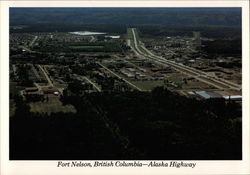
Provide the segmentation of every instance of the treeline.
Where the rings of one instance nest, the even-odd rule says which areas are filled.
[[[216,38],[236,38],[241,39],[241,27],[232,27],[212,26],[157,26],[143,25],[138,27],[140,34],[140,35],[149,36],[193,36],[193,31],[197,31],[201,32],[201,37]]]
[[[242,16],[241,12],[241,8],[172,8],[127,8],[103,8],[97,7],[99,8],[10,8],[10,23],[34,24],[37,23],[57,23],[80,24],[114,24],[137,25],[143,24],[152,25],[189,25],[193,26],[198,25],[207,25],[230,26],[240,26]]]
[[[75,114],[71,113],[54,113],[49,116],[45,114],[33,113],[29,112],[30,109],[28,105],[23,102],[19,103],[17,101],[16,107],[17,107],[15,116],[10,118],[10,160],[81,160],[114,159],[122,152],[118,142],[113,138],[102,121],[99,118],[90,105],[85,102],[82,103],[82,110],[78,109],[78,113]]]
[[[242,160],[242,137],[241,106],[233,101],[227,102],[222,99],[199,100],[184,97],[159,87],[150,92],[140,92],[136,91],[128,92],[106,92],[85,94],[82,97],[68,89],[64,93],[62,100],[64,104],[72,104],[77,110],[77,114],[69,114],[59,113],[48,116],[44,114],[38,114],[30,113],[28,107],[23,102],[16,105],[17,107],[16,115],[10,119],[10,159],[42,159],[53,160],[57,159],[106,160],[118,159],[135,160]]]
[[[242,43],[241,39],[228,40],[224,40],[220,39],[219,40],[211,41],[204,41],[201,43],[205,46],[201,49],[204,51],[209,55],[215,55],[219,54],[228,55],[241,55],[242,53]]]
[[[39,52],[46,53],[55,53],[62,52],[67,53],[86,52],[122,52],[127,50],[130,48],[121,41],[112,41],[110,42],[97,42],[93,43],[81,42],[59,43],[51,43],[44,45],[42,45],[34,46],[32,49]]]
[[[10,28],[10,32],[13,33],[23,33],[42,32],[64,32],[83,31],[102,32],[118,34],[125,34],[127,29],[125,25],[121,25],[103,24],[73,24],[67,23],[69,24],[48,23],[44,23],[46,24],[34,24],[24,25],[27,27],[16,29]]]

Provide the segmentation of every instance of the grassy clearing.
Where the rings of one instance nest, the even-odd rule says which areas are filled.
[[[173,73],[169,75],[167,79],[176,83],[180,83],[183,82],[183,78],[187,78],[187,76],[179,73]]]
[[[183,83],[182,86],[182,88],[187,89],[204,89],[209,88],[209,85],[206,84],[200,81],[188,81],[188,83],[186,84]]]
[[[131,81],[131,83],[132,83],[138,87],[145,90],[151,90],[158,86],[162,86],[164,85],[164,81],[162,80],[157,80],[153,81]]]
[[[47,102],[38,102],[30,103],[30,107],[31,107],[30,111],[36,113],[46,113],[48,114],[60,112],[67,113],[76,113],[76,109],[71,105],[64,105],[58,100],[51,100]]]
[[[90,46],[69,46],[70,48],[75,49],[97,49],[95,48],[101,49],[105,47],[103,46],[94,46],[88,45]]]

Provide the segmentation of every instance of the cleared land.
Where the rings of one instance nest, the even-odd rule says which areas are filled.
[[[46,113],[50,115],[52,113],[62,112],[65,113],[76,113],[76,109],[71,105],[64,105],[58,100],[51,100],[47,102],[34,102],[30,103],[30,107],[31,107],[30,111],[36,113]]]
[[[130,82],[136,85],[136,86],[144,90],[147,90],[145,91],[151,90],[158,86],[162,86],[164,85],[164,81],[162,80],[157,80],[153,81],[132,81]]]
[[[104,48],[104,46],[69,46],[70,48],[77,49],[90,49],[94,48],[94,49],[98,48],[99,49]]]

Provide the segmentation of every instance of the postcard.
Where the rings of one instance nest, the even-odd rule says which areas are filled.
[[[249,11],[249,1],[240,1],[120,1],[1,1],[1,7],[1,147],[1,175],[38,174],[191,174],[249,174]]]

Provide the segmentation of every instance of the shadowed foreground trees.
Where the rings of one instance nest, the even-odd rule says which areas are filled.
[[[70,114],[58,113],[50,115],[30,113],[28,108],[21,107],[25,110],[17,110],[16,116],[10,118],[10,159],[32,159],[30,160],[43,159],[51,160],[58,159],[69,159],[94,160],[99,159],[112,160],[116,159],[147,160],[153,159],[158,160],[226,160],[240,160],[242,156],[241,106],[233,102],[226,102],[222,99],[206,100],[207,101],[187,98],[171,92],[162,88],[157,88],[150,92],[107,92],[86,94],[81,97],[68,92],[61,100],[65,104],[69,103],[74,105],[77,110],[77,114]]]

